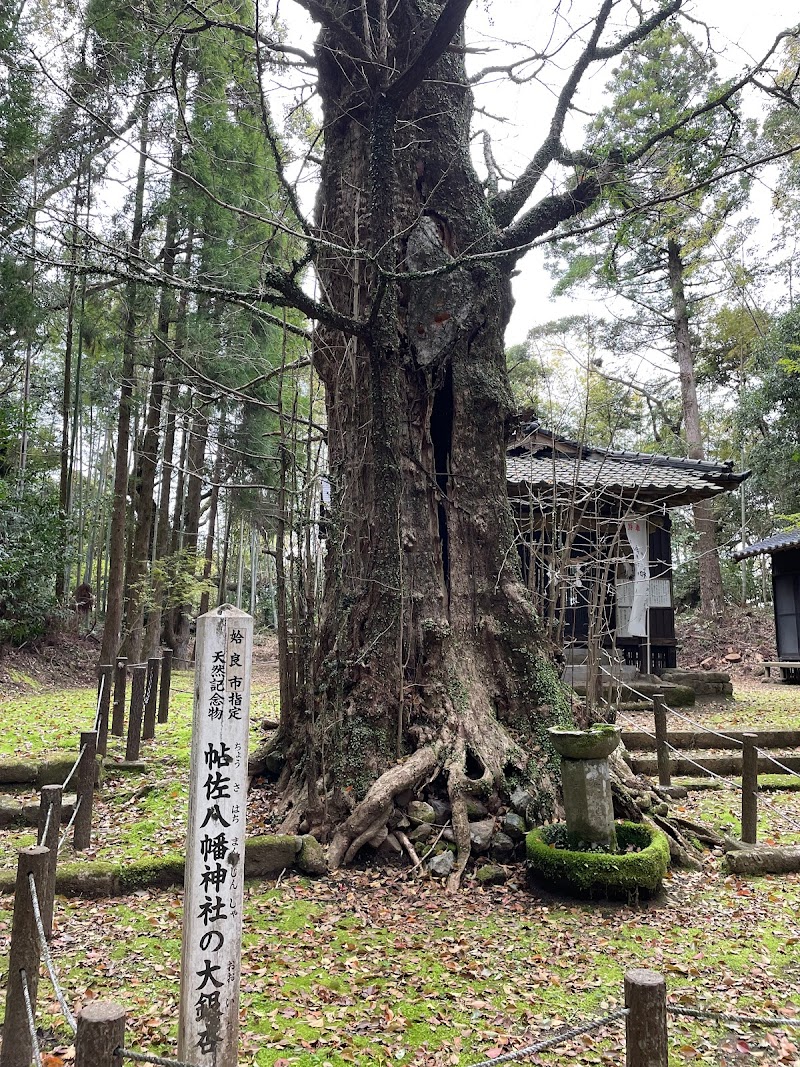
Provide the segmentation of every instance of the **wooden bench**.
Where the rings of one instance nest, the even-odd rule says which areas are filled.
[[[780,669],[781,681],[794,680],[800,681],[800,661],[764,661],[762,665],[766,669],[767,678],[771,678],[771,673],[772,669]]]

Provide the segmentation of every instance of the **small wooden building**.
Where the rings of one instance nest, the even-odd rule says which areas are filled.
[[[771,560],[774,616],[775,620],[777,655],[778,661],[791,662],[793,666],[780,669],[785,680],[800,681],[800,529],[775,534],[768,538],[734,552],[734,558],[739,561],[759,555],[770,554]]]
[[[613,647],[624,661],[646,674],[676,665],[670,510],[735,489],[748,474],[735,472],[732,465],[587,446],[554,433],[534,422],[524,426],[506,454],[508,487],[519,530],[519,550],[528,586],[554,640],[565,645]]]

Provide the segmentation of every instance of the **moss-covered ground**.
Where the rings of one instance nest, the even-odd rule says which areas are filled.
[[[103,788],[95,794],[92,846],[80,858],[121,861],[168,855],[183,850],[188,806],[188,774],[191,740],[193,675],[187,671],[175,671],[173,677],[168,723],[157,725],[155,740],[142,742],[140,756],[145,765],[144,772],[130,773],[116,769],[125,756],[126,738],[109,737]],[[96,692],[90,689],[73,689],[33,694],[3,701],[0,707],[3,728],[0,732],[0,759],[19,758],[34,761],[46,760],[54,752],[79,751],[79,733],[92,727],[96,708]],[[278,694],[274,685],[257,684],[253,687],[251,715],[251,746],[256,744],[262,719],[277,717]],[[0,870],[15,866],[17,849],[35,843],[33,828],[20,826],[0,828]],[[0,785],[2,795],[29,802],[39,799],[32,786],[15,787]],[[74,859],[69,837],[61,854],[64,860]]]
[[[346,1064],[460,1067],[530,1044],[560,1022],[602,1015],[621,1004],[623,971],[635,965],[664,972],[672,1004],[778,1017],[800,1014],[800,875],[747,879],[726,875],[719,858],[707,853],[703,872],[671,872],[662,896],[646,905],[580,904],[526,891],[520,871],[504,886],[481,889],[470,879],[462,893],[447,897],[439,884],[411,879],[405,871],[370,869],[345,872],[314,883],[291,874],[277,884],[251,883],[246,887],[240,1067],[341,1067]],[[179,982],[181,895],[174,891],[141,890],[121,899],[93,901],[58,899],[53,951],[67,996],[75,1008],[98,996],[123,1001],[130,1013],[127,1044],[134,1049],[174,1055]],[[680,1018],[670,1018],[670,1064],[799,1065],[792,1029],[776,1025],[760,1031]],[[184,709],[177,708],[147,758],[163,760],[148,776],[167,782],[163,807],[145,808],[149,795],[107,809],[107,827],[98,826],[98,850],[120,851],[123,831],[132,855],[162,847],[140,824],[137,837],[127,822],[153,824],[155,834],[178,834],[179,819],[168,809],[180,770],[188,758],[189,694]],[[624,1061],[623,1027],[619,1023],[525,1062],[621,1065]],[[42,978],[37,1015],[45,1050],[67,1055],[71,1041],[47,979]],[[0,972],[4,972],[11,920],[10,898],[0,898]],[[706,791],[702,803],[716,803],[720,795]],[[75,731],[85,727],[84,713],[75,719]],[[776,832],[766,814],[764,835]],[[139,778],[125,787],[132,790],[148,779]]]
[[[623,972],[634,965],[663,971],[673,1004],[766,1015],[793,1014],[800,1001],[800,877],[794,876],[748,881],[724,876],[712,861],[705,872],[673,875],[662,900],[647,907],[581,905],[536,897],[517,884],[485,890],[471,885],[457,897],[446,897],[439,886],[364,871],[314,883],[292,876],[277,886],[248,885],[245,915],[242,998],[242,1065],[414,1064],[464,1065],[531,1043],[559,1022],[602,1015],[620,1004]],[[103,902],[58,901],[57,933],[52,944],[64,986],[75,1008],[97,996],[122,1001],[130,1011],[129,1045],[136,1049],[173,1053],[179,983],[181,897],[173,892],[142,892],[126,898]],[[760,1032],[672,1018],[670,1064],[796,1064],[790,1030],[776,1026]],[[624,1062],[622,1027],[618,1024],[532,1062],[618,1065]],[[42,981],[38,1019],[48,1033],[49,1050],[70,1046],[48,982]],[[0,943],[4,948],[11,916],[6,901],[0,902]]]
[[[800,686],[781,684],[763,684],[735,690],[733,699],[709,704],[700,703],[694,708],[685,709],[687,714],[711,725],[722,726],[739,729],[800,729]]]

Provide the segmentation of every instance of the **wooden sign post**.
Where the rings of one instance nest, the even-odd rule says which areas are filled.
[[[178,1057],[201,1067],[237,1067],[238,1030],[248,749],[249,711],[253,618],[231,605],[223,605],[197,619],[195,691],[190,778],[190,797],[186,855]]]

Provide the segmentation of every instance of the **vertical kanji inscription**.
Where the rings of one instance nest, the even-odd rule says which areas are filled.
[[[253,619],[231,605],[224,605],[198,619],[195,689],[185,883],[178,1057],[203,1067],[237,1067],[238,1019],[250,686]]]

